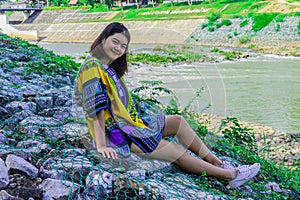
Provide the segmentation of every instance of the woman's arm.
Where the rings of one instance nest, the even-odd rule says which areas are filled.
[[[112,148],[106,146],[105,126],[104,110],[100,110],[96,115],[96,117],[94,121],[94,129],[96,144],[97,152],[101,154],[103,156],[107,158],[109,158],[116,159],[117,157],[116,151]]]

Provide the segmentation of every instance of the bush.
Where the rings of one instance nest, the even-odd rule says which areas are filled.
[[[280,24],[276,24],[275,29],[276,32],[280,31]]]
[[[241,28],[245,26],[249,23],[249,20],[247,19],[243,21],[242,21],[240,25]]]
[[[223,20],[222,21],[222,25],[229,26],[233,23],[229,20],[227,19]]]
[[[212,13],[211,16],[210,15],[207,19],[211,22],[214,22],[220,18],[221,16],[221,14],[219,13]]]
[[[254,32],[258,32],[259,31],[270,24],[270,22],[278,15],[275,13],[271,13],[273,14],[261,14],[254,16],[253,15],[253,19],[254,21],[253,26],[252,28]]]
[[[201,26],[202,29],[206,28],[208,25],[208,23],[202,23]]]
[[[242,127],[239,123],[237,118],[233,117],[227,117],[227,118],[221,120],[220,131],[223,127],[222,133],[227,140],[231,143],[232,147],[242,145],[244,145],[252,151],[256,151],[257,149],[256,141],[253,130],[249,128],[245,127]]]
[[[243,44],[247,43],[251,41],[251,37],[247,36],[242,37],[238,38],[239,43]]]
[[[210,32],[214,32],[215,30],[215,28],[211,26],[209,27],[208,28],[209,33]]]

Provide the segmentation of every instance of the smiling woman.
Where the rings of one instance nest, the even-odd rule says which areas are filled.
[[[75,96],[78,104],[82,105],[84,110],[90,133],[94,141],[96,151],[104,157],[109,158],[116,159],[120,156],[129,156],[131,152],[147,158],[158,159],[168,161],[178,165],[183,169],[192,173],[199,175],[205,172],[208,176],[212,176],[227,180],[232,188],[238,187],[256,176],[260,168],[258,163],[251,165],[245,165],[235,168],[229,164],[220,160],[217,156],[212,153],[194,131],[183,117],[178,115],[165,115],[163,111],[142,101],[134,103],[124,81],[123,76],[127,71],[128,67],[127,62],[126,53],[130,39],[130,35],[126,27],[120,23],[115,22],[108,25],[94,42],[91,46],[90,54],[82,64],[77,79],[75,87]],[[168,141],[166,137],[175,136],[179,139],[180,144]],[[187,148],[199,157],[193,156],[186,151]]]

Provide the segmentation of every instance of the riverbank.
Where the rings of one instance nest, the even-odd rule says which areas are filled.
[[[275,162],[279,165],[283,164],[286,166],[293,167],[300,155],[300,132],[290,133],[284,132],[277,129],[273,127],[257,123],[252,123],[240,120],[239,121],[242,127],[246,127],[253,130],[257,143],[260,155],[266,159],[271,160]],[[176,76],[176,74],[185,73],[188,71],[181,71],[175,70],[179,67],[177,65],[172,71],[172,66],[153,66],[149,64],[139,64],[130,66],[128,75],[125,76],[129,88],[131,89],[135,88],[139,86],[139,81],[146,80],[161,80],[165,83],[168,82],[167,79],[174,79],[181,78]],[[218,130],[221,124],[222,119],[226,118],[227,116],[209,113],[200,113],[199,118],[199,123],[205,125],[211,133],[215,133],[220,136],[222,136],[222,130]],[[196,106],[197,110],[202,107],[209,103],[205,101],[201,97],[200,106]],[[187,78],[188,84],[193,83],[193,77],[189,76],[185,78]],[[211,93],[213,93],[214,88],[206,88]],[[241,61],[234,61],[237,62],[243,62]],[[203,73],[202,76],[206,76]],[[261,115],[258,112],[257,115]],[[210,94],[213,96],[215,94]],[[190,99],[191,95],[190,97],[186,99]],[[199,79],[202,77],[198,77]]]
[[[254,22],[253,18],[249,17],[234,18],[229,20],[230,24],[220,26],[222,20],[216,20],[212,26],[203,26],[209,22],[206,18],[174,20],[130,21],[122,21],[128,28],[132,36],[132,44],[176,44],[210,46],[217,46],[241,48],[249,48],[257,52],[281,55],[285,55],[300,56],[300,35],[298,32],[298,23],[300,18],[296,16],[288,16],[280,21],[273,20],[268,26],[257,32],[252,30]],[[80,43],[91,43],[109,22],[91,22],[99,19],[106,19],[110,14],[98,12],[99,13],[82,13],[82,10],[73,10],[49,11],[44,11],[31,23],[14,25],[14,27],[22,31],[37,30],[39,34],[41,42],[57,42]],[[12,21],[17,20],[13,15],[10,17]],[[55,15],[56,19],[49,17]],[[84,22],[89,19],[90,22]]]

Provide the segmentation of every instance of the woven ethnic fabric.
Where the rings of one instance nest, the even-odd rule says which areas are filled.
[[[114,76],[115,72],[109,67],[107,71],[104,66],[94,57],[88,57],[83,64],[78,75],[77,83],[78,90],[82,97],[84,109],[89,129],[93,139],[95,139],[93,124],[94,122],[94,115],[98,112],[103,109],[105,110],[106,133],[108,141],[106,145],[114,147],[117,152],[125,156],[130,154],[129,145],[132,142],[139,146],[143,152],[148,153],[152,152],[158,145],[162,137],[162,133],[164,125],[165,114],[161,111],[151,111],[151,107],[140,104],[144,108],[136,110],[143,110],[144,112],[138,114],[138,118],[132,119],[130,114],[131,104],[131,97],[125,84],[124,80]],[[117,88],[123,88],[120,90]],[[149,110],[145,112],[145,109]],[[121,95],[120,92],[124,94]]]

